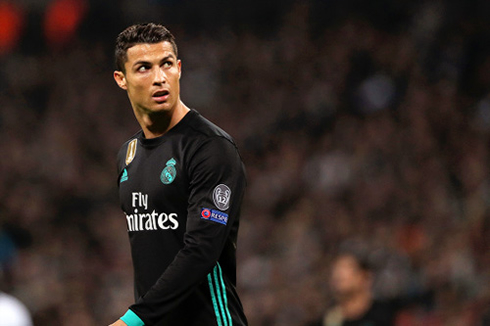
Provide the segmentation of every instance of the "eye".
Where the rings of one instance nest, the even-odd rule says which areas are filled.
[[[172,66],[173,64],[173,62],[171,61],[166,61],[162,64],[164,65],[162,66],[167,68]]]
[[[150,70],[150,66],[146,65],[142,65],[138,67],[137,70],[139,72],[144,72]]]

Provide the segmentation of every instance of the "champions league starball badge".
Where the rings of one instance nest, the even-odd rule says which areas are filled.
[[[173,158],[168,161],[167,160],[166,166],[162,171],[160,177],[161,182],[164,184],[168,184],[172,183],[175,179],[177,172],[176,167],[175,169],[176,162],[174,158]]]
[[[228,209],[230,203],[231,191],[229,187],[223,184],[219,184],[221,185],[216,186],[213,191],[213,201],[216,207],[221,210],[223,211]]]

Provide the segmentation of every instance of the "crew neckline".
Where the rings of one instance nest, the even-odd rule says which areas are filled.
[[[189,112],[174,126],[168,131],[164,134],[158,137],[152,138],[149,139],[145,137],[143,130],[140,130],[138,138],[143,146],[148,146],[150,147],[158,145],[164,142],[168,137],[168,136],[182,128],[187,122],[190,119],[198,113],[196,110],[191,108]]]

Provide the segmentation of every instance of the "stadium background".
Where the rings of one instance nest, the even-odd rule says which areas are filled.
[[[479,325],[490,313],[490,213],[489,209],[490,57],[489,27],[490,1],[363,1],[359,0],[301,1],[240,1],[154,0],[150,1],[44,0],[0,0],[0,260],[2,264],[2,288],[22,300],[32,312],[36,325],[104,325],[118,317],[132,300],[132,276],[128,242],[122,214],[118,206],[115,161],[116,150],[138,128],[127,99],[112,79],[112,50],[116,33],[133,22],[154,21],[167,25],[176,36],[183,62],[182,99],[233,135],[239,146],[248,170],[249,187],[243,209],[239,247],[239,289],[251,325],[302,325],[320,316],[333,301],[327,278],[333,256],[344,247],[365,251],[377,268],[376,296],[408,295],[429,290],[435,294],[431,307],[415,307],[404,313],[400,325],[428,324],[439,325]]]

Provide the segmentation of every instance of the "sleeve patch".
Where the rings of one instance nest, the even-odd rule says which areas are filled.
[[[213,193],[213,201],[215,205],[218,209],[223,210],[223,211],[228,209],[230,205],[231,190],[228,186],[223,184],[220,184],[214,188]]]
[[[201,219],[208,220],[219,223],[225,225],[227,224],[228,220],[228,214],[225,213],[220,211],[206,208],[202,208],[201,211]]]
[[[125,162],[128,166],[132,161],[134,158],[136,154],[137,144],[137,139],[133,139],[128,145],[127,150]]]

